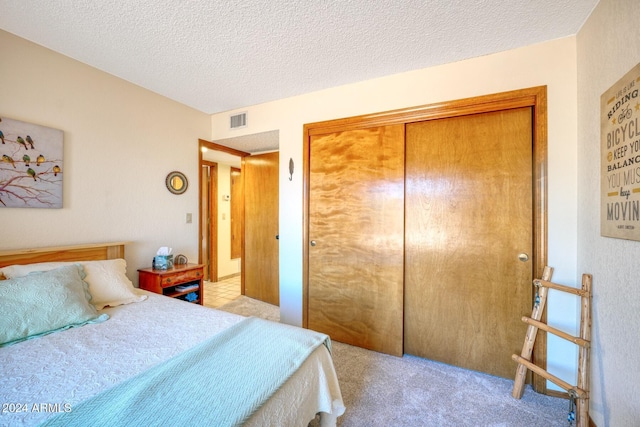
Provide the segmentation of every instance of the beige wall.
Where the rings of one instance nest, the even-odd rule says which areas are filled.
[[[60,129],[64,132],[63,209],[40,209],[8,208],[0,209],[1,236],[0,249],[9,249],[108,241],[130,241],[126,248],[129,277],[137,283],[137,268],[149,266],[158,246],[173,246],[175,253],[184,253],[191,260],[197,260],[198,224],[198,139],[210,137],[210,120],[209,116],[0,30],[0,115],[11,118]],[[183,171],[189,180],[189,188],[184,195],[173,195],[165,188],[165,176],[173,170]],[[186,213],[193,213],[193,223],[186,224]]]
[[[598,426],[632,426],[640,419],[640,404],[633,385],[640,383],[640,357],[636,337],[640,324],[640,293],[638,289],[640,243],[599,236],[599,95],[640,60],[640,17],[634,0],[602,0],[577,37],[571,37],[460,62],[344,86],[238,110],[249,112],[249,128],[231,133],[227,129],[228,113],[208,116],[0,30],[0,89],[0,115],[64,130],[64,209],[0,209],[0,220],[3,226],[0,249],[121,240],[133,242],[126,247],[130,278],[137,282],[135,269],[149,264],[157,246],[168,245],[196,260],[198,236],[197,139],[219,139],[273,130],[280,130],[280,236],[281,311],[284,322],[300,324],[302,308],[302,125],[307,123],[547,84],[549,93],[549,264],[555,267],[555,280],[576,285],[582,272],[594,274],[594,336],[591,415]],[[551,295],[549,322],[575,329],[576,309]],[[569,378],[575,366],[561,360],[572,351],[550,341],[550,370]],[[191,188],[182,196],[171,195],[164,187],[164,177],[172,170],[185,171]],[[288,159],[292,157],[297,167],[292,181],[288,181]],[[193,213],[193,224],[185,224],[185,213]]]
[[[578,177],[578,240],[579,246],[578,271],[592,273],[594,290],[591,417],[599,427],[614,426],[638,426],[640,422],[640,398],[636,387],[640,384],[640,344],[637,339],[640,325],[640,242],[601,237],[600,229],[600,96],[640,61],[640,5],[637,0],[601,0],[589,19],[577,35],[578,69],[578,158],[579,162]]]
[[[555,267],[555,279],[568,284],[576,284],[577,181],[576,132],[577,124],[576,41],[574,36],[523,48],[469,60],[353,84],[245,108],[236,111],[247,111],[249,127],[241,131],[245,134],[279,130],[280,140],[280,273],[281,317],[285,322],[300,325],[302,320],[302,126],[307,123],[433,103],[542,85],[548,85],[549,176],[548,197],[549,230],[548,255],[549,264]],[[549,340],[549,370],[565,379],[573,381],[575,374],[574,348]],[[564,301],[551,294],[549,304],[549,322],[574,332],[577,313],[575,300]],[[239,130],[228,131],[228,112],[212,116],[212,139],[216,140],[241,135]],[[296,167],[292,182],[288,178],[288,159],[293,157]]]

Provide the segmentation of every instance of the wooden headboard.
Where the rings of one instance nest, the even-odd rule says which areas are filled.
[[[5,251],[0,251],[0,268],[8,265],[21,264],[28,264],[44,262],[81,261],[100,260],[124,258],[124,246],[127,242],[116,242],[114,243],[86,244],[81,245],[52,247],[28,249]]]

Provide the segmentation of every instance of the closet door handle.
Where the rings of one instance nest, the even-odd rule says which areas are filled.
[[[316,246],[316,242],[315,240],[311,240],[310,243],[311,246]]]
[[[527,262],[529,259],[529,255],[525,253],[522,253],[518,255],[518,259],[522,262]]]

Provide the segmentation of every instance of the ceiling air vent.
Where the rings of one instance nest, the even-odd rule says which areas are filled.
[[[234,129],[243,128],[247,126],[247,114],[248,113],[245,112],[234,115],[230,115],[230,129]]]

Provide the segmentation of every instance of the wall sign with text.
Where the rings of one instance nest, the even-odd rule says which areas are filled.
[[[612,237],[633,240],[640,240],[640,91],[640,64],[638,64],[601,96],[601,236]]]

